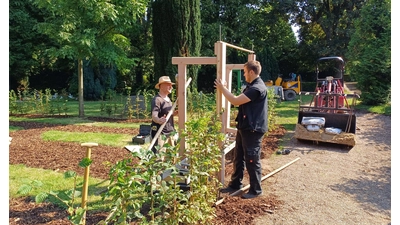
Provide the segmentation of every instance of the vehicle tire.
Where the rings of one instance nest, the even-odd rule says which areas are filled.
[[[292,101],[296,99],[296,92],[293,90],[285,90],[284,92],[284,96],[286,101]]]

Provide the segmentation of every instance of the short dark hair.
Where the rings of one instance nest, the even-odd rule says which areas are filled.
[[[260,75],[262,67],[261,66],[260,62],[256,60],[251,60],[253,61],[249,61],[244,64],[244,68],[245,67],[249,70],[253,70],[256,75]]]

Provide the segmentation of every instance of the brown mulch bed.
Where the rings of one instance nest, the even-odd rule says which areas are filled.
[[[137,129],[119,128],[114,128],[80,125],[56,125],[31,122],[16,122],[10,121],[9,125],[23,127],[23,130],[11,132],[10,135],[13,139],[9,147],[9,164],[23,164],[28,167],[48,169],[60,172],[72,170],[83,176],[85,170],[78,166],[79,161],[85,157],[86,149],[80,146],[80,143],[55,142],[44,141],[40,138],[42,133],[49,130],[55,130],[69,132],[95,132],[129,134],[135,136],[140,131]],[[224,201],[220,204],[216,206],[217,217],[212,224],[252,224],[253,219],[259,214],[272,213],[280,207],[281,202],[276,196],[268,195],[264,195],[257,198],[249,200],[242,199],[236,196],[225,196]],[[32,199],[26,197],[15,199],[9,199],[9,225],[34,224],[44,224],[48,225],[65,224],[70,224],[67,218],[67,212],[63,209],[49,203],[36,204]],[[105,165],[105,161],[113,164],[125,158],[130,157],[130,153],[122,147],[117,147],[99,146],[92,149],[91,158],[93,162],[90,167],[90,176],[103,179],[108,179],[109,167]],[[264,138],[262,152],[262,158],[269,158],[278,148],[280,138],[287,132],[283,127],[279,127]],[[86,224],[95,224],[101,220],[105,219],[108,214],[107,212],[89,212],[87,214]],[[232,171],[232,165],[227,155],[226,179]],[[263,165],[263,176],[271,172],[266,165]],[[122,123],[138,121],[128,121],[118,120]],[[91,118],[100,121],[105,119],[95,118]]]

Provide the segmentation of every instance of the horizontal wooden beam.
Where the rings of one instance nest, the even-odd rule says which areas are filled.
[[[196,65],[206,65],[217,64],[217,58],[215,57],[172,57],[172,64],[176,65],[179,64],[184,64],[189,65],[187,64]]]
[[[238,69],[243,69],[244,68],[244,64],[226,64],[226,68],[231,70]]]
[[[255,52],[254,51],[243,48],[230,44],[226,43],[226,46],[229,47],[243,51],[254,54]]]

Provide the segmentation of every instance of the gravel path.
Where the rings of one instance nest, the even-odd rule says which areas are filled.
[[[288,134],[283,146],[293,151],[288,155],[274,155],[269,160],[269,165],[273,168],[278,168],[300,157],[300,159],[263,182],[263,187],[265,191],[276,195],[285,203],[273,213],[259,217],[256,224],[263,225],[269,224],[280,225],[314,225],[363,224],[384,225],[391,224],[391,117],[367,113],[356,113],[357,119],[356,145],[352,148],[321,143],[318,144],[306,141],[298,141],[293,137],[293,131]]]

